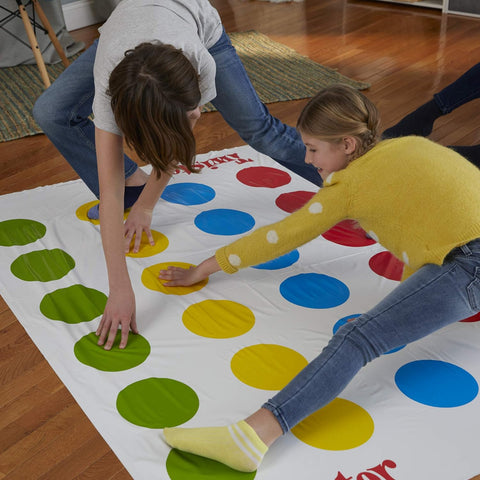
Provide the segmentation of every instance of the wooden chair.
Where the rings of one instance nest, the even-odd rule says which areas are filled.
[[[36,30],[37,28],[48,34],[51,41],[66,68],[70,64],[61,45],[44,12],[40,5],[39,0],[29,0],[24,4],[22,0],[15,0],[18,6],[18,10],[13,11],[5,7],[0,5],[1,9],[10,13],[0,21],[0,28],[3,28],[8,33],[22,43],[28,46],[24,41],[4,28],[5,24],[16,17],[20,17],[22,21],[35,59],[43,82],[47,89],[51,84],[36,36]],[[30,4],[33,5],[33,18],[30,18],[25,8]],[[37,23],[35,19],[35,13],[37,13],[42,24]]]

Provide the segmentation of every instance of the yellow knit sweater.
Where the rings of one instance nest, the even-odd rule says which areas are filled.
[[[317,194],[303,207],[275,224],[262,227],[217,251],[216,258],[221,268],[228,273],[234,273],[239,269],[265,262],[283,255],[317,237],[344,219],[355,219],[365,231],[405,264],[404,279],[427,263],[442,264],[445,257],[452,249],[480,237],[480,170],[454,151],[422,137],[411,136],[382,141],[365,154],[352,162],[344,169],[331,174]]]

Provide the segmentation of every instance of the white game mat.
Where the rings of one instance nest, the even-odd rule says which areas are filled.
[[[95,331],[105,303],[108,286],[98,225],[88,221],[84,215],[94,199],[81,180],[0,196],[0,278],[1,294],[24,328],[135,480],[257,479],[262,480],[466,480],[479,472],[480,401],[477,388],[480,377],[480,326],[476,317],[452,325],[427,338],[387,354],[367,365],[334,402],[304,421],[272,447],[258,471],[251,474],[238,473],[212,461],[171,450],[161,438],[163,426],[209,426],[233,423],[253,412],[319,353],[339,326],[369,309],[397,285],[402,265],[380,246],[345,222],[315,240],[274,261],[229,275],[221,272],[195,288],[164,288],[155,276],[159,269],[171,265],[196,265],[224,245],[259,226],[275,222],[305,203],[317,188],[247,146],[197,156],[200,175],[178,170],[155,208],[152,225],[157,243],[155,247],[144,246],[139,254],[128,256],[127,262],[136,297],[139,335],[130,335],[128,349],[106,352],[96,345]]]

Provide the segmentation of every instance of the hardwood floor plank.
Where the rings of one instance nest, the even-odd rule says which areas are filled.
[[[12,326],[7,328],[6,336],[12,340],[12,342],[0,348],[0,385],[4,385],[8,383],[29,370],[35,365],[43,360],[43,356],[36,347],[34,347],[29,337],[22,330],[24,329],[18,323],[14,323]]]
[[[62,409],[55,415],[15,443],[0,455],[0,471],[8,473],[9,480],[24,480],[28,478],[40,478],[70,455],[74,454],[85,443],[99,437],[98,433],[93,429],[92,425],[77,405],[71,404],[68,408],[63,408],[65,400],[60,400],[59,405]],[[91,460],[87,457],[82,458],[88,465]],[[73,478],[77,472],[73,474],[63,478]],[[45,404],[43,408],[49,408]]]
[[[11,325],[17,321],[17,319],[13,316],[8,308],[5,303],[5,307],[6,309],[4,311],[0,312],[0,344],[2,341],[2,336],[7,334],[7,328]]]
[[[95,480],[99,479],[106,480],[111,480],[118,475],[123,475],[123,478],[131,479],[130,475],[119,465],[118,470],[112,472],[112,463],[115,462],[116,458],[113,452],[108,447],[106,452],[103,456],[99,458],[73,480]]]
[[[123,471],[120,471],[113,476],[112,476],[110,480],[131,480],[132,478],[126,470],[121,470]]]
[[[36,386],[41,389],[44,380],[55,378],[54,379],[57,383],[57,389],[63,385],[58,379],[51,369],[47,362],[44,360],[37,363],[32,368],[18,376],[13,380],[1,386],[0,405],[0,412],[8,404],[13,401],[17,401],[17,398],[22,396],[34,386]],[[0,418],[0,430],[4,422],[11,420],[7,417],[3,418]]]
[[[6,405],[0,411],[5,419],[2,419],[0,445],[0,451],[5,451],[15,449],[19,450],[18,446],[22,444],[22,439],[29,438],[33,441],[32,432],[39,431],[60,413],[71,405],[71,396],[65,387],[58,392],[52,395],[42,390],[35,386],[27,391],[22,396]],[[13,454],[9,457],[13,459]],[[23,451],[22,447],[19,451]]]
[[[94,464],[106,455],[111,450],[104,440],[98,437],[90,436],[74,451],[41,476],[38,477],[38,480],[46,480],[72,478],[77,477],[83,473],[85,469],[85,457]],[[96,476],[95,478],[103,480],[109,476]],[[95,473],[98,475],[98,469]]]

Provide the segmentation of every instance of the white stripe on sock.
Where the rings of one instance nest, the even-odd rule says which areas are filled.
[[[238,434],[233,430],[231,426],[228,426],[229,433],[236,444],[240,449],[254,464],[254,465],[258,466],[259,462],[259,459],[256,459],[248,449],[242,443],[240,438],[238,438]],[[234,425],[233,425],[234,428],[236,426]]]
[[[241,436],[244,442],[247,446],[258,459],[257,461],[260,461],[263,457],[263,453],[257,449],[257,448],[242,430],[237,424],[234,424],[233,427],[236,433]]]

